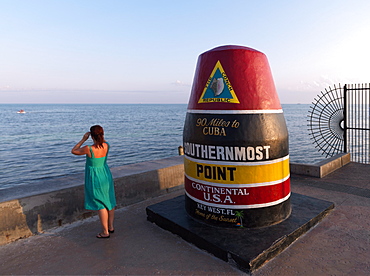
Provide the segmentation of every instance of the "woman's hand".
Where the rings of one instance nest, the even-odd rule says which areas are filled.
[[[90,132],[86,132],[83,137],[82,139],[84,142],[89,138],[90,134]]]

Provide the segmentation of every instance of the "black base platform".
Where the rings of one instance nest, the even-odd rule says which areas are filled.
[[[259,267],[280,253],[299,237],[315,225],[334,208],[334,203],[294,193],[292,193],[291,198],[292,213],[290,217],[284,221],[278,224],[261,228],[224,228],[207,225],[192,218],[185,212],[185,197],[181,196],[149,206],[146,209],[148,220],[155,223],[162,228],[180,236],[185,240],[229,263],[246,272],[251,272]]]

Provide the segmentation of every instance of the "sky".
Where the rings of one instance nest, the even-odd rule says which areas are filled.
[[[226,1],[192,0],[183,1],[171,0],[130,0],[0,0],[0,103],[184,103],[188,103],[198,57],[202,53],[221,45],[237,45],[249,47],[262,52],[267,56],[281,104],[298,103],[311,103],[318,94],[330,86],[349,83],[370,83],[370,0],[272,0],[268,1],[230,0]]]

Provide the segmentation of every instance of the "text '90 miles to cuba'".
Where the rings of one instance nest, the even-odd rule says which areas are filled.
[[[204,135],[227,136],[226,129],[229,127],[233,128],[237,128],[241,125],[240,124],[237,120],[229,121],[225,121],[224,119],[216,118],[211,118],[213,119],[209,120],[206,118],[198,118],[196,122],[196,127],[202,127],[202,131],[203,135]]]

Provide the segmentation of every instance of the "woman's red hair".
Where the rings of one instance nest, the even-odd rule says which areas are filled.
[[[91,127],[90,130],[91,137],[95,140],[95,144],[97,148],[103,148],[103,144],[105,141],[104,136],[104,132],[103,128],[99,125],[95,125]]]

